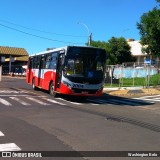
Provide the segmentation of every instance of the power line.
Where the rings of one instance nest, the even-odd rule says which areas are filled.
[[[35,37],[47,40],[52,41],[61,42],[59,43],[64,43],[77,44],[83,44],[85,43],[81,43],[69,42],[65,41],[55,40],[50,38],[44,37],[37,35],[26,32],[25,32],[21,30],[16,29],[2,24],[0,24],[0,26],[13,30],[21,33]]]
[[[46,31],[33,28],[28,27],[21,25],[17,24],[4,20],[0,20],[2,22],[3,22],[16,26],[30,30],[41,32],[41,33],[52,34],[60,36],[64,36],[73,37],[82,37],[83,38],[88,36],[71,35],[65,34],[63,34],[51,32]]]

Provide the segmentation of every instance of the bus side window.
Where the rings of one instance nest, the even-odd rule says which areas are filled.
[[[56,69],[57,63],[57,54],[55,53],[53,53],[51,59],[49,68],[52,69]]]
[[[46,58],[46,60],[45,69],[49,69],[49,67],[51,59],[51,55],[48,55]]]
[[[44,69],[45,67],[45,57],[42,57],[41,62],[41,69]]]
[[[39,69],[40,61],[40,57],[36,56],[35,58],[34,56],[33,63],[33,68],[35,69]]]
[[[52,57],[51,62],[49,68],[52,69],[56,69],[57,58],[56,57]]]

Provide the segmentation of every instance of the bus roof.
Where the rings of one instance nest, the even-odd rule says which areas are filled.
[[[48,50],[41,52],[36,53],[29,56],[31,57],[35,56],[49,53],[58,51],[63,50],[67,50],[68,48],[69,47],[78,47],[85,48],[89,48],[102,49],[102,48],[95,47],[91,46],[65,46],[63,47],[57,48]]]

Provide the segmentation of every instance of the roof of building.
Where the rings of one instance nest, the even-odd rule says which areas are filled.
[[[28,55],[27,51],[23,48],[9,47],[0,46],[0,54],[8,55],[21,56],[28,56]]]

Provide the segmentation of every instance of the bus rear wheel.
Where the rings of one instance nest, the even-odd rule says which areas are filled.
[[[57,94],[54,90],[54,83],[52,81],[49,87],[49,92],[51,96],[56,97]]]

